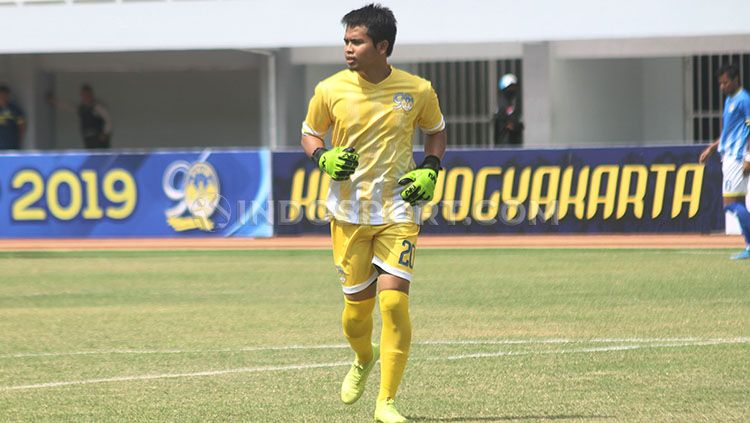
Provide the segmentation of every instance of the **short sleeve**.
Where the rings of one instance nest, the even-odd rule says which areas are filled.
[[[417,125],[427,134],[435,134],[445,129],[445,122],[440,107],[437,94],[430,84],[428,88],[424,93],[423,96],[424,107],[421,108],[421,112],[417,121]]]
[[[321,138],[326,134],[332,123],[331,115],[326,98],[324,90],[319,83],[315,89],[314,94],[309,103],[307,115],[303,123],[301,131],[303,135],[310,135]]]
[[[750,127],[750,96],[745,95],[743,99],[742,104],[742,108],[744,115],[744,122],[746,126]]]

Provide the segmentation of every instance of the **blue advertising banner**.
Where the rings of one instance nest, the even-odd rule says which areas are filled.
[[[219,151],[206,150],[191,152],[118,153],[94,153],[0,154],[0,238],[103,237],[268,237],[273,235],[272,214],[270,208],[270,151]]]
[[[563,233],[630,232],[707,232],[724,230],[724,214],[721,204],[721,165],[715,158],[704,166],[696,162],[703,146],[672,146],[666,147],[484,150],[449,150],[443,162],[444,170],[440,172],[433,201],[422,210],[422,233]],[[330,181],[300,152],[273,153],[274,198],[277,206],[276,234],[327,233],[325,201]],[[421,161],[421,153],[415,153],[415,161]]]

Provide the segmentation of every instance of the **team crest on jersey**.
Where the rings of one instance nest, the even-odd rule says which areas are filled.
[[[394,106],[394,110],[403,110],[408,113],[414,107],[414,102],[413,98],[410,94],[406,93],[396,93],[393,98]]]

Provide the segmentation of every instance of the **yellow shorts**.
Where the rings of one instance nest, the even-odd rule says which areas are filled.
[[[411,281],[414,262],[417,237],[419,232],[419,226],[414,223],[400,223],[377,225],[361,225],[332,220],[331,225],[334,263],[345,294],[354,294],[360,292],[376,281],[378,274],[375,266],[387,273]]]

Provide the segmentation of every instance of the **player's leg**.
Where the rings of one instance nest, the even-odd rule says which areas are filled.
[[[730,212],[735,215],[738,220],[745,241],[746,247],[743,251],[733,256],[733,259],[750,259],[750,213],[747,209],[745,203],[748,182],[748,178],[743,172],[742,162],[728,158],[725,158],[722,164],[723,182],[723,200],[724,210]]]
[[[373,254],[371,229],[366,226],[333,221],[331,225],[334,261],[344,293],[344,306],[341,317],[343,333],[355,354],[355,361],[344,379],[341,389],[341,398],[344,403],[351,404],[357,401],[363,393],[367,378],[377,360],[378,350],[371,345],[373,325],[372,313],[374,308],[377,273],[370,262]]]
[[[405,370],[411,346],[412,330],[409,312],[409,281],[405,279],[383,272],[378,279],[379,301],[382,323],[381,338],[380,342],[381,382],[376,405],[375,415],[376,421],[387,423],[398,423],[408,421],[395,409],[395,398]]]
[[[733,213],[736,217],[738,219],[742,234],[745,240],[746,248],[741,252],[731,257],[734,259],[750,259],[750,213],[746,207],[745,202],[745,197],[744,195],[740,197],[724,197],[724,210]]]
[[[379,297],[382,325],[380,352],[381,368],[381,383],[375,413],[376,420],[384,422],[402,422],[407,420],[395,409],[394,401],[405,370],[410,350],[412,331],[409,313],[409,289],[414,263],[416,243],[419,227],[415,224],[393,224],[385,227],[376,235],[373,262],[381,273],[378,278]]]

